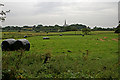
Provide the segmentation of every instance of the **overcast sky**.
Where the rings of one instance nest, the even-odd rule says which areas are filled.
[[[54,25],[56,24],[63,25],[66,18],[67,22],[67,24],[71,24],[75,23],[75,24],[79,23],[80,24],[84,24],[91,27],[97,26],[106,27],[116,27],[118,24],[118,4],[117,0],[112,0],[104,2],[103,1],[99,2],[97,1],[99,0],[89,1],[74,1],[72,0],[68,2],[69,1],[58,1],[60,0],[54,1],[56,0],[51,1],[49,0],[49,3],[47,0],[43,1],[34,0],[24,1],[17,0],[17,1],[12,0],[8,0],[3,2],[5,5],[6,6],[2,7],[3,9],[4,10],[11,10],[11,11],[7,16],[7,18],[5,22],[3,22],[3,26],[14,25],[22,26],[25,25],[36,25],[40,24],[47,25]]]

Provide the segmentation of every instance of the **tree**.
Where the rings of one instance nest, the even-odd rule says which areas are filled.
[[[77,27],[71,27],[71,31],[77,31],[78,30]]]
[[[116,33],[120,33],[120,24],[119,24],[116,29],[115,32]]]
[[[60,26],[56,24],[55,26],[54,24],[54,27],[58,27]]]
[[[63,28],[65,29],[63,30],[67,31],[71,31],[71,27],[69,26],[67,26]]]
[[[40,28],[44,26],[41,24],[39,24],[39,26],[38,24],[36,28]]]
[[[82,31],[82,33],[86,35],[90,33],[92,31],[88,28],[83,28]]]
[[[30,26],[23,26],[23,28],[28,28]]]
[[[3,11],[3,9],[0,13],[0,20],[1,22],[5,21],[6,17],[6,14],[10,12],[10,10],[7,11]],[[4,6],[5,5],[0,3],[0,6]]]

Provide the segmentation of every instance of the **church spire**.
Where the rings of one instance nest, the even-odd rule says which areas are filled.
[[[65,24],[63,25],[66,25],[66,18],[65,20]]]
[[[65,18],[65,22],[63,26],[66,27],[67,25],[66,19]]]

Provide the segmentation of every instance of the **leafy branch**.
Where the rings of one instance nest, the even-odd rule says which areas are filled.
[[[5,21],[6,17],[6,14],[10,12],[10,10],[6,11],[3,11],[3,9],[0,13],[0,20],[1,22]],[[3,6],[5,5],[0,3],[0,7]]]

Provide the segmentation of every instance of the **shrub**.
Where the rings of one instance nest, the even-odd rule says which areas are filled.
[[[90,33],[92,31],[88,28],[83,28],[82,31],[82,33],[86,35]]]

